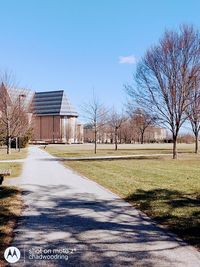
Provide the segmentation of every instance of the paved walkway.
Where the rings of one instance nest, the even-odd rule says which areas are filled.
[[[194,267],[200,266],[200,253],[193,248],[174,238],[174,236],[163,231],[142,214],[114,194],[103,188],[94,182],[77,174],[61,165],[56,159],[36,147],[31,147],[29,151],[29,155],[24,164],[24,170],[22,176],[18,181],[23,191],[23,198],[25,207],[17,228],[15,232],[14,245],[20,248],[22,256],[19,262],[14,265],[18,267],[27,266],[33,267],[46,266],[73,266],[77,267],[81,266],[88,267],[123,266],[168,267],[185,267],[189,266]],[[63,259],[51,260],[32,260],[37,256],[38,258],[51,257],[59,257]],[[66,255],[69,251],[65,250],[70,248],[70,254]],[[25,253],[25,262],[23,258]],[[16,183],[16,179],[12,181]]]

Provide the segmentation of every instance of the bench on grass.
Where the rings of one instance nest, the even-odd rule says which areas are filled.
[[[9,170],[0,170],[0,186],[3,182],[4,178],[4,176],[10,176],[11,175],[11,171]]]

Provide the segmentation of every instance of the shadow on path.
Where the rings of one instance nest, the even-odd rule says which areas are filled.
[[[28,185],[29,190],[24,186],[23,194],[24,194],[26,208],[19,222],[14,243],[18,247],[23,251],[25,246],[25,264],[21,260],[17,266],[100,266],[159,266],[178,266],[182,259],[177,259],[176,250],[185,245],[184,243],[174,239],[174,237],[162,231],[146,217],[136,211],[131,210],[129,204],[117,199],[111,200],[95,199],[95,195],[84,193],[74,193],[69,186],[61,185],[37,186],[39,185]],[[77,250],[72,254],[70,254],[68,260],[44,261],[38,260],[34,261],[29,259],[29,250],[37,248],[50,249],[70,248]]]

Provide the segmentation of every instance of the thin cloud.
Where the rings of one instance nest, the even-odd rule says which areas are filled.
[[[134,55],[130,55],[128,56],[120,56],[119,59],[119,63],[122,64],[135,64],[137,61],[136,57]]]

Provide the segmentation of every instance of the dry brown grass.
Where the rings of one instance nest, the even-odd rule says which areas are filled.
[[[20,215],[22,206],[21,194],[20,190],[15,187],[7,186],[1,186],[0,189],[0,208],[1,206],[0,213],[0,267],[4,266],[3,255],[5,250],[10,244],[12,240],[13,236],[13,230],[16,224],[18,216]]]

